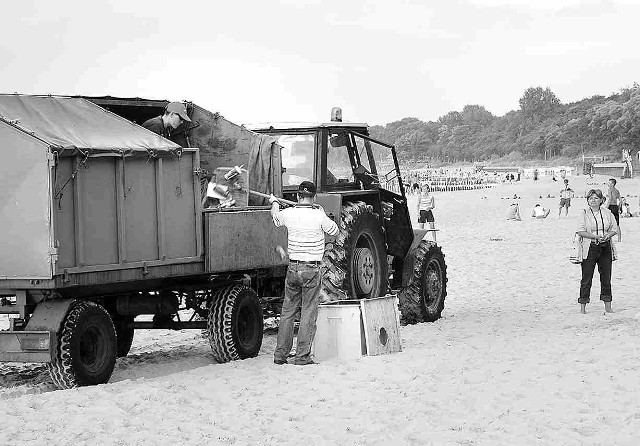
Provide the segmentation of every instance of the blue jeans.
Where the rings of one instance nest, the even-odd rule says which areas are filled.
[[[600,244],[597,245],[592,243],[589,248],[588,255],[583,260],[581,265],[582,271],[582,277],[580,287],[580,295],[578,302],[582,304],[590,302],[590,293],[595,266],[597,265],[600,277],[601,289],[600,299],[604,302],[612,302],[611,282],[612,262],[612,252],[610,243]]]
[[[298,335],[295,362],[305,362],[310,360],[311,347],[316,331],[316,323],[318,312],[319,295],[321,287],[321,270],[320,265],[291,263],[288,267],[285,284],[285,294],[278,331],[277,344],[274,354],[274,360],[286,360],[292,348],[293,343],[294,319],[299,309],[301,314]]]

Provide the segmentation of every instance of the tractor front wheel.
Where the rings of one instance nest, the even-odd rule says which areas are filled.
[[[408,285],[401,290],[398,296],[402,322],[406,324],[421,322],[433,322],[439,319],[444,308],[447,281],[445,260],[441,248],[434,243],[422,240],[415,252],[413,275]]]

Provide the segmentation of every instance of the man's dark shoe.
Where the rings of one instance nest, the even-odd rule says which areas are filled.
[[[274,363],[278,365],[282,365],[287,364],[287,360],[285,359],[274,359]]]
[[[301,360],[303,361],[297,360],[293,362],[295,363],[293,364],[302,366],[303,365],[307,365],[318,364],[311,359],[307,359],[309,360]]]

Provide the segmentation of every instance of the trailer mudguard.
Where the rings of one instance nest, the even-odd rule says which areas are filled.
[[[52,352],[55,347],[58,331],[74,299],[58,299],[45,301],[38,304],[24,331],[0,331],[0,362],[50,362]]]
[[[67,299],[63,299],[45,300],[38,304],[35,309],[25,328],[28,331],[48,331],[57,333],[66,314],[70,306],[74,301],[75,299],[69,298]]]

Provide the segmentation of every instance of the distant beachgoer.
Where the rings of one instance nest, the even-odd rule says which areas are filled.
[[[531,216],[536,218],[538,219],[542,219],[546,218],[549,214],[550,210],[543,207],[542,207],[538,202],[533,209],[532,214]]]
[[[521,218],[519,209],[519,205],[516,201],[510,205],[510,206],[507,212],[507,220],[521,221]]]
[[[517,174],[517,182],[520,182],[521,178],[521,174],[519,171]]]
[[[419,216],[419,220],[418,220],[420,228],[423,229],[426,222],[429,222],[430,228],[435,230],[435,220],[432,211],[435,207],[435,201],[433,195],[430,194],[430,186],[426,183],[422,183],[420,190],[420,194],[417,206]],[[436,241],[436,234],[434,230],[432,233],[434,242]]]
[[[608,208],[614,216],[616,220],[618,226],[617,237],[618,242],[621,242],[621,232],[619,224],[619,207],[620,193],[616,187],[616,180],[612,177],[608,182],[609,189],[606,198]]]
[[[569,183],[567,179],[564,180],[565,187],[560,192],[559,214],[558,215],[560,218],[562,209],[565,208],[565,217],[569,216],[568,215],[569,208],[571,204],[571,200],[574,196],[573,190],[569,187]]]
[[[615,248],[611,239],[617,232],[617,225],[614,215],[602,205],[606,200],[600,189],[591,189],[587,194],[587,201],[589,208],[585,210],[580,217],[576,233],[583,238],[582,247],[585,255],[581,264],[582,274],[580,286],[580,296],[578,300],[581,306],[581,313],[586,314],[586,304],[590,302],[590,293],[594,271],[597,263],[600,279],[601,288],[600,299],[604,302],[605,312],[613,312],[611,308],[612,295],[611,288],[611,278],[612,262],[614,258]]]
[[[625,218],[629,218],[633,216],[631,212],[629,203],[628,203],[624,197],[620,197],[620,217]]]
[[[533,172],[533,177],[534,181],[537,181],[538,179],[538,171],[536,168]]]

